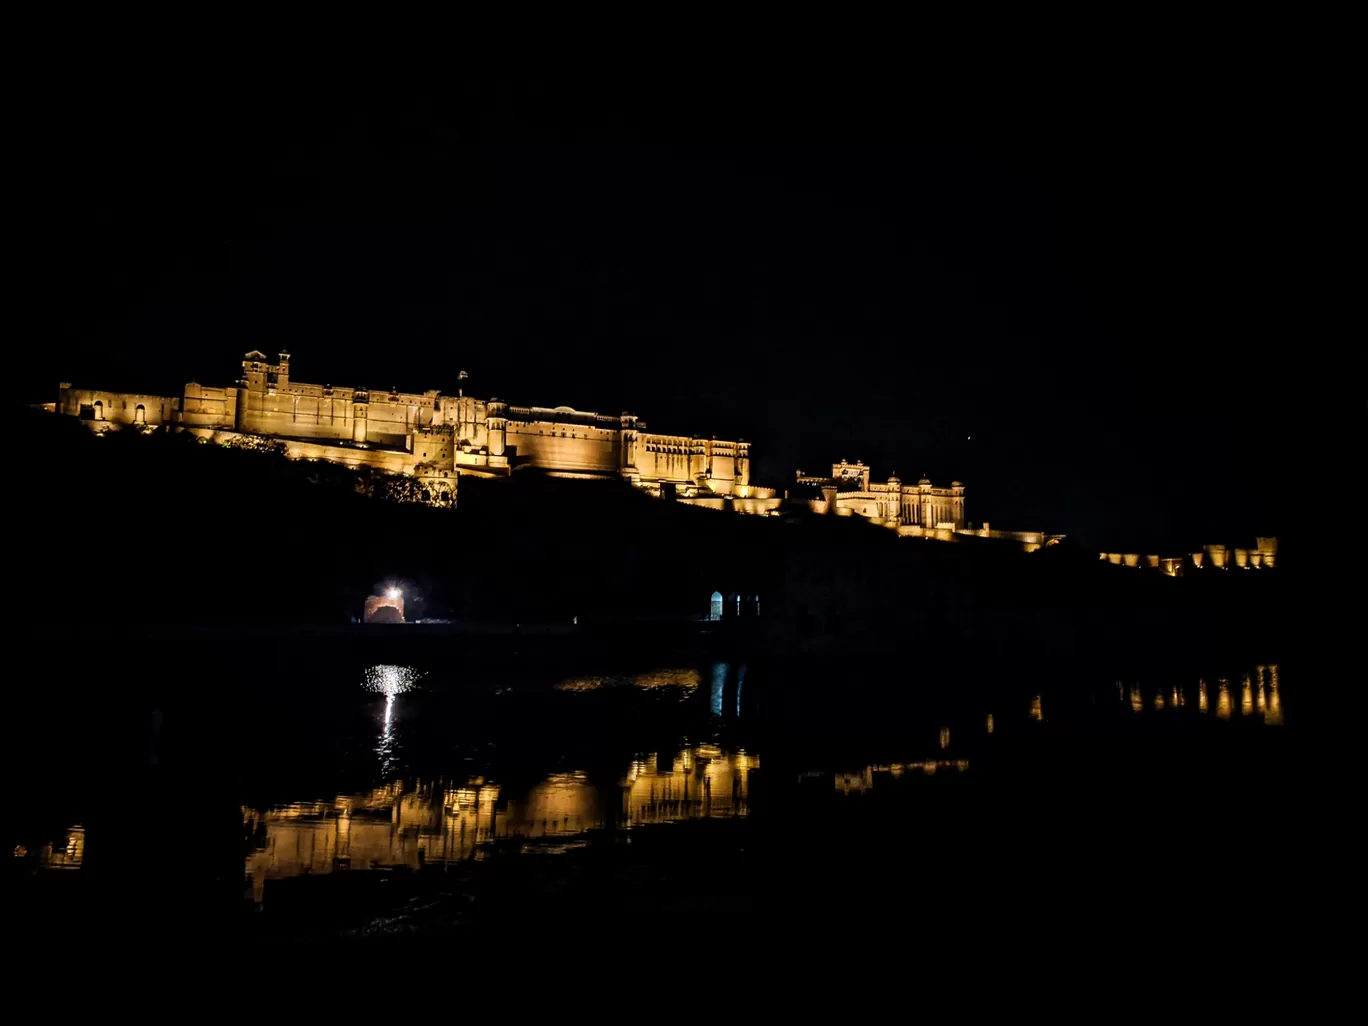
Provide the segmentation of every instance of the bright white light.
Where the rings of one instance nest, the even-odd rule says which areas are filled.
[[[392,716],[394,697],[393,695],[387,695],[386,699],[385,716],[385,723],[389,724],[391,720]]]
[[[387,590],[387,597],[391,599],[397,599],[402,595],[400,589],[392,587]]]
[[[412,667],[383,664],[366,669],[363,685],[367,690],[384,694],[391,700],[397,695],[411,690],[422,676],[421,672]]]

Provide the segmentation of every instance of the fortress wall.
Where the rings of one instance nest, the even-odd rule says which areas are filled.
[[[837,498],[837,513],[843,513],[848,511],[866,518],[875,519],[897,518],[898,504],[891,494],[886,496],[876,495],[870,492],[839,494]]]
[[[105,390],[76,389],[66,387],[59,389],[57,412],[73,416],[81,416],[83,407],[88,409],[91,419],[115,424],[128,425],[142,423],[153,425],[168,423],[175,419],[177,401],[170,397],[139,393],[113,392]]]
[[[296,459],[321,459],[355,468],[367,467],[397,474],[412,474],[414,460],[410,453],[378,449],[357,449],[310,441],[284,440],[287,458]]]
[[[335,397],[329,399],[316,396],[298,396],[287,393],[268,394],[256,391],[246,391],[246,403],[241,412],[241,427],[246,431],[259,434],[339,440],[350,440],[352,436],[352,418],[353,404],[350,399]]]
[[[508,420],[506,432],[507,446],[516,448],[516,465],[617,474],[621,467],[621,435],[619,431],[574,424],[545,421],[518,421]]]
[[[779,508],[782,500],[777,498],[743,499],[739,497],[730,501],[720,496],[680,497],[676,501],[681,504],[722,511],[727,510],[745,514],[758,515],[768,513]]]
[[[324,395],[322,386],[289,385],[276,392],[266,392],[253,389],[246,391],[247,404],[243,412],[242,429],[255,433],[291,437],[342,440],[352,440],[356,407],[353,389],[333,389],[331,397]],[[367,442],[402,448],[414,427],[431,425],[435,411],[433,398],[399,393],[397,402],[386,398],[376,399],[373,392],[371,400],[365,407]]]
[[[291,381],[278,387],[276,394],[294,397],[322,399],[329,398],[349,403],[354,401],[356,389],[348,387],[337,387],[296,382]]]
[[[454,439],[456,443],[468,442],[471,446],[477,448],[486,447],[489,443],[487,427],[487,405],[485,401],[472,398],[471,397],[443,397],[438,400],[437,423],[453,425]]]
[[[685,448],[681,451],[655,451],[644,445],[638,446],[636,465],[643,480],[683,482],[692,482],[695,471],[692,455]]]
[[[279,439],[285,447],[285,455],[291,459],[319,459],[341,464],[354,468],[367,467],[391,473],[411,474],[416,463],[410,453],[378,449],[362,449],[307,440]],[[186,431],[193,436],[218,444],[230,444],[237,440],[258,437],[250,433],[201,427],[185,427]]]
[[[739,512],[749,514],[764,514],[779,509],[783,499],[771,496],[767,497],[737,498],[733,502],[733,507]]]
[[[454,457],[453,436],[447,429],[439,427],[435,428],[418,428],[413,439],[412,457],[416,462],[427,464],[439,469],[449,469],[454,467]]]
[[[180,405],[178,421],[187,426],[234,428],[236,424],[237,389],[205,386],[195,382],[185,384]]]
[[[416,428],[432,426],[434,411],[432,400],[421,396],[399,395],[397,401],[377,397],[377,393],[373,392],[367,410],[366,441],[398,448],[405,447],[408,437]]]

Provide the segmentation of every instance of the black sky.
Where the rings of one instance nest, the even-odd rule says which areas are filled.
[[[1023,109],[952,143],[890,118],[865,135],[906,144],[765,143],[767,123],[736,116],[713,135],[728,144],[605,144],[604,138],[668,137],[659,120],[626,118],[593,133],[562,130],[571,105],[554,89],[536,84],[503,92],[474,86],[378,96],[319,87],[290,93],[56,93],[39,113],[31,212],[36,229],[19,282],[39,312],[40,344],[23,348],[20,377],[30,401],[51,400],[59,379],[174,389],[187,380],[229,382],[242,351],[289,347],[302,380],[454,390],[459,369],[470,371],[469,391],[529,403],[640,413],[656,428],[744,437],[755,442],[755,480],[782,486],[795,467],[862,457],[880,472],[968,483],[971,520],[1072,532],[1092,544],[1164,547],[1283,530],[1279,502],[1268,496],[1268,469],[1288,464],[1290,444],[1270,413],[1269,352],[1286,346],[1290,161],[1277,134],[1248,130],[1260,120],[1198,102],[1129,108],[1125,117],[1099,102],[1043,125]],[[682,137],[705,138],[696,119]]]

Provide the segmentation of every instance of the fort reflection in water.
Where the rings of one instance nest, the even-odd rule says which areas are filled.
[[[558,772],[517,793],[481,776],[461,781],[393,779],[369,791],[242,811],[249,845],[244,869],[255,900],[262,901],[266,880],[371,868],[423,868],[485,857],[493,845],[512,841],[528,852],[557,853],[585,845],[587,833],[694,819],[748,816],[752,774],[761,767],[756,752],[695,743],[679,751],[643,755],[627,764],[617,782],[594,781],[585,772]],[[1140,716],[1191,715],[1279,728],[1285,724],[1279,665],[1261,665],[1235,677],[1201,678],[1187,685],[1116,682],[1113,707]],[[976,713],[971,726],[943,727],[929,737],[925,758],[900,763],[872,764],[856,769],[812,771],[803,777],[833,781],[838,792],[855,795],[904,777],[956,776],[970,769],[973,745],[992,742],[996,726],[1023,721],[1040,730],[1050,722],[1049,704],[1038,694],[1023,698],[1020,708]],[[555,687],[572,693],[622,685],[677,689],[683,702],[707,681],[711,710],[720,710],[725,679],[744,687],[744,665],[735,672],[665,669],[631,676],[567,678]],[[37,862],[44,869],[75,869],[83,864],[85,828],[75,824],[60,843],[45,847]],[[389,702],[375,749],[383,775],[392,766],[393,728]]]
[[[255,849],[247,856],[246,871],[256,900],[261,901],[266,880],[357,868],[418,868],[484,857],[491,841],[523,841],[526,849],[554,854],[582,844],[587,831],[711,817],[746,816],[750,773],[759,768],[758,758],[743,751],[725,752],[712,745],[694,745],[677,754],[653,754],[633,761],[615,786],[596,784],[581,772],[555,773],[519,796],[505,795],[498,784],[477,778],[456,786],[442,782],[394,781],[363,794],[340,795],[330,802],[295,803],[262,811],[244,808],[244,819]]]

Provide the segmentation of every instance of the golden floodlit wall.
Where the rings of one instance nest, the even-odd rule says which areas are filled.
[[[281,352],[274,361],[257,349],[243,356],[241,377],[231,388],[188,383],[179,398],[77,389],[63,382],[54,411],[101,425],[173,426],[229,444],[251,435],[280,440],[291,458],[319,459],[417,476],[435,485],[455,473],[499,476],[521,467],[562,474],[618,477],[656,493],[669,483],[680,496],[734,495],[750,499],[748,446],[744,443],[649,433],[632,413],[612,416],[560,407],[518,407],[493,399],[441,395],[437,389],[419,393],[307,383],[293,378],[289,352]]]
[[[172,422],[176,411],[176,401],[172,398],[147,394],[73,388],[64,382],[60,387],[56,412],[97,423],[132,426],[146,425],[156,426]]]
[[[236,426],[236,408],[238,392],[236,388],[205,386],[195,382],[185,384],[180,404],[179,423],[186,426],[224,428]]]
[[[238,390],[237,429],[264,435],[345,440],[404,449],[414,429],[432,425],[438,405],[438,392],[419,394],[389,390],[353,389],[295,382],[290,379],[289,353],[281,353],[277,362],[271,363],[257,350],[246,355]]]
[[[506,446],[517,465],[549,470],[559,470],[609,474],[619,474],[623,469],[621,449],[621,432],[619,428],[578,422],[574,420],[520,419],[518,408],[510,407],[506,424]]]

